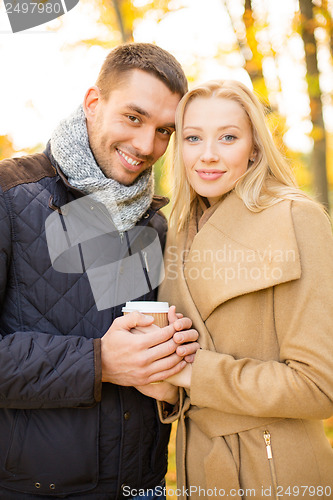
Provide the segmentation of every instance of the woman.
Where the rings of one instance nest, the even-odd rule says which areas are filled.
[[[262,106],[253,94],[242,84],[234,81],[208,82],[192,90],[182,100],[178,109],[173,165],[175,195],[165,259],[166,276],[161,288],[159,300],[168,300],[193,321],[193,327],[199,331],[201,349],[197,352],[193,365],[189,365],[171,381],[187,390],[181,405],[177,442],[178,483],[194,499],[204,496],[242,498],[333,498],[333,455],[320,420],[333,414],[333,244],[330,223],[322,207],[297,188],[292,172],[275,146],[265,122]]]

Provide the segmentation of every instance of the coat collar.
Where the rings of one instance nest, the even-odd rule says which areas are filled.
[[[291,201],[283,201],[271,207],[260,212],[250,212],[234,192],[225,199],[195,237],[184,264],[184,274],[189,292],[204,321],[217,306],[235,297],[267,288],[299,278],[301,274],[300,258],[291,213]]]

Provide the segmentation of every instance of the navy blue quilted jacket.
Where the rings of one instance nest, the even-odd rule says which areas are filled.
[[[86,274],[66,274],[55,271],[51,264],[45,237],[45,219],[54,210],[75,199],[81,193],[71,187],[45,154],[39,154],[0,162],[0,455],[0,499],[67,497],[101,500],[122,498],[122,486],[127,485],[133,488],[149,488],[160,483],[166,472],[167,464],[167,446],[170,430],[169,426],[160,423],[155,401],[144,396],[133,388],[101,383],[100,340],[115,318],[121,314],[121,306],[98,312]],[[166,220],[157,210],[165,204],[165,199],[155,197],[152,206],[138,224],[149,224],[157,230],[163,243],[166,231]],[[140,300],[156,300],[154,290]]]

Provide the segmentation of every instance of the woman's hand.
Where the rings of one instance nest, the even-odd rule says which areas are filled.
[[[145,385],[141,386],[135,386],[135,388],[145,395],[153,398],[159,401],[164,401],[173,405],[177,403],[179,395],[178,391],[178,387],[169,383],[165,381],[163,382],[158,382]]]
[[[182,387],[189,390],[191,383],[192,367],[192,363],[187,363],[187,365],[178,373],[168,378],[166,381],[167,382],[175,386]]]
[[[177,355],[181,357],[188,363],[193,363],[195,356],[196,351],[201,348],[197,340],[199,335],[196,330],[192,329],[191,332],[192,333],[191,337],[185,338],[182,332],[176,332],[173,337],[174,342],[179,345],[176,350]],[[174,305],[169,308],[168,315],[169,324],[173,324],[179,319],[183,318],[183,314],[179,313],[176,313],[176,308]],[[185,343],[184,347],[181,345]]]
[[[201,347],[197,341],[199,334],[195,329],[191,328],[192,324],[191,319],[185,317],[180,313],[176,313],[176,309],[175,306],[170,306],[168,314],[169,326],[161,329],[169,329],[171,325],[174,327],[173,344],[174,347],[173,352],[178,356],[180,360],[184,359],[187,363],[191,363],[194,361],[195,353]],[[136,334],[145,334],[161,328],[151,323],[150,326],[139,326],[131,329],[131,333]],[[171,344],[171,339],[168,343]]]

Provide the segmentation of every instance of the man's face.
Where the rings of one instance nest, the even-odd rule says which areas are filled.
[[[151,166],[162,156],[166,149],[171,135],[174,130],[175,112],[181,95],[171,92],[164,83],[152,75],[140,70],[132,70],[128,74],[124,83],[112,90],[107,100],[101,99],[98,89],[94,88],[88,91],[85,101],[85,108],[90,146],[97,162],[105,176],[126,185],[132,184],[139,174]]]

